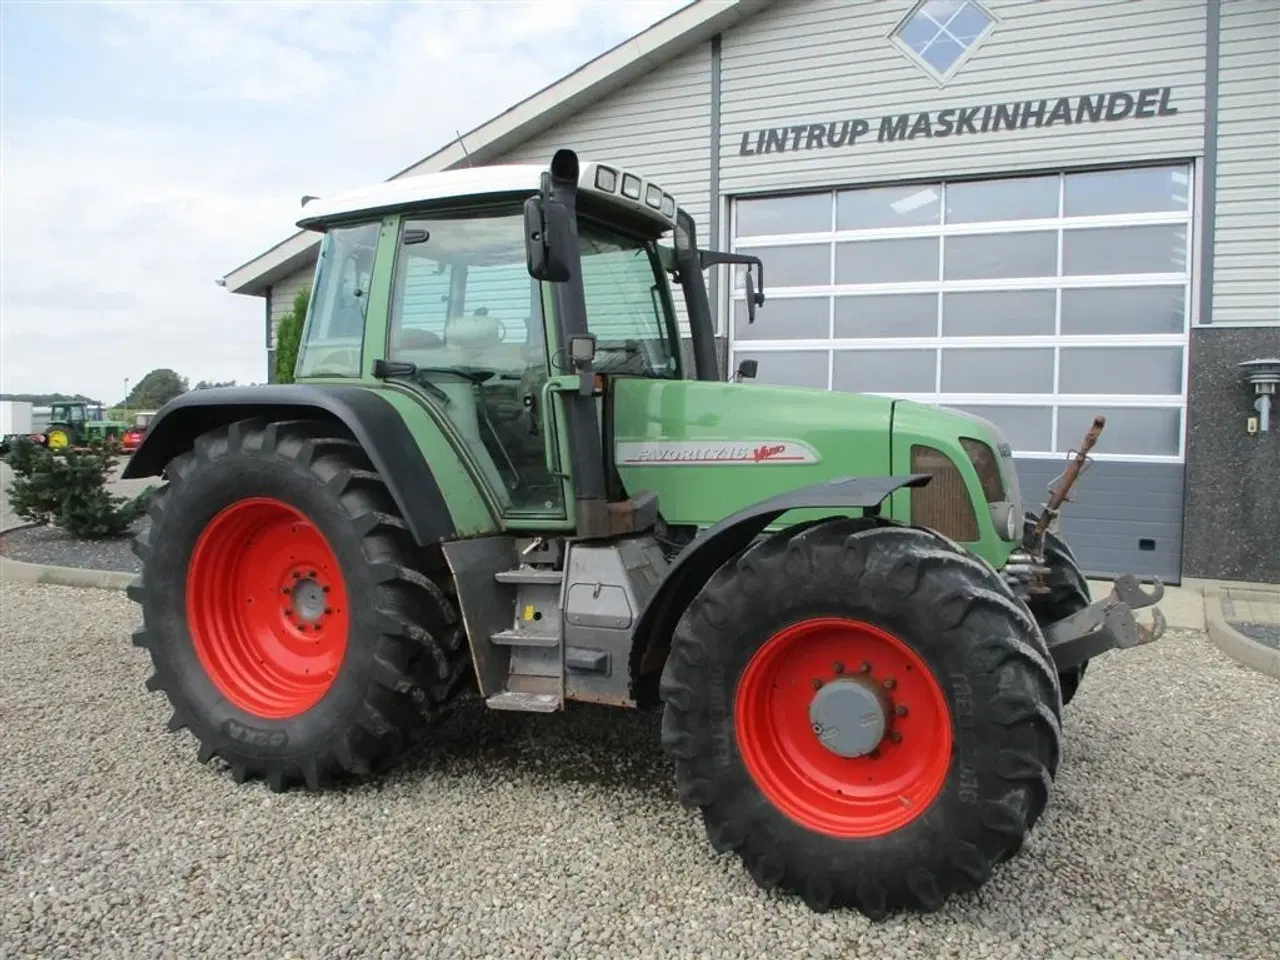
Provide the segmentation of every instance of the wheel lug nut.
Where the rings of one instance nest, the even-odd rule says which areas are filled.
[[[299,572],[295,571],[292,574],[293,579],[297,580],[301,579],[301,575]]]
[[[904,705],[899,704],[895,708],[895,715],[899,717],[904,717],[908,715],[908,708]]]
[[[812,680],[812,686],[815,691],[821,689],[823,685],[823,681],[817,677]]]
[[[894,689],[896,686],[896,680],[891,677],[887,677],[883,682],[883,687],[888,690]]]
[[[330,592],[330,587],[326,585],[321,587],[322,591],[322,592],[327,593],[326,594]]]
[[[290,593],[290,589],[287,587],[283,587],[281,590],[282,594],[286,595]]]
[[[835,674],[839,675],[845,673],[845,666],[841,661],[836,661],[833,665],[833,670]]]
[[[866,674],[871,672],[872,667],[869,661],[863,661],[860,665],[860,672]]]
[[[894,743],[900,743],[902,739],[901,733],[897,731],[891,731],[890,736],[890,740]]]
[[[308,574],[308,578],[315,579],[318,575],[315,570],[311,570]]]

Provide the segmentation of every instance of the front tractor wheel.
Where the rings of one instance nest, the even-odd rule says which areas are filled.
[[[1091,599],[1088,582],[1068,544],[1057,534],[1047,530],[1044,534],[1044,557],[1049,571],[1044,583],[1049,589],[1048,594],[1033,596],[1029,604],[1031,610],[1037,621],[1042,627],[1067,617],[1090,605]],[[1079,664],[1059,673],[1063,705],[1070,703],[1078,691],[1090,661],[1085,660]],[[1038,519],[1029,512],[1024,519],[1024,530],[1029,533]]]
[[[1045,808],[1060,752],[1060,692],[1042,634],[989,568],[922,530],[840,519],[792,529],[757,544],[718,571],[690,606],[676,631],[662,682],[664,747],[676,762],[681,798],[699,809],[714,849],[737,852],[760,887],[793,890],[813,908],[855,907],[874,919],[898,909],[937,909],[952,895],[981,887],[995,864],[1014,855]]]
[[[144,623],[134,641],[149,652],[156,672],[147,687],[165,692],[174,710],[169,729],[189,728],[198,740],[201,763],[217,755],[229,764],[237,781],[261,776],[277,791],[300,782],[314,789],[346,775],[364,775],[389,766],[418,741],[459,689],[470,667],[462,631],[444,579],[413,544],[386,488],[357,444],[325,423],[246,421],[206,433],[167,466],[168,482],[150,505],[151,527],[134,542],[143,570],[130,595],[142,605]]]

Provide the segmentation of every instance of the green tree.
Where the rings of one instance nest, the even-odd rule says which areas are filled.
[[[154,494],[154,487],[148,487],[132,500],[110,494],[107,488],[107,479],[116,462],[110,446],[95,441],[86,451],[50,451],[23,438],[16,443],[9,462],[15,474],[8,493],[11,508],[18,517],[42,525],[56,524],[76,538],[99,539],[125,534],[144,513]]]
[[[133,388],[122,406],[132,409],[158,409],[166,403],[189,390],[188,381],[169,368],[157,368],[146,374]]]
[[[293,383],[301,337],[309,302],[309,288],[305,287],[295,296],[291,311],[282,317],[277,327],[275,365],[275,383]]]
[[[192,389],[197,390],[228,387],[232,387],[237,385],[236,380],[221,382],[223,381],[214,381],[200,380]]]

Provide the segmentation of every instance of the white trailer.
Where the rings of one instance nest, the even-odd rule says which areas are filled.
[[[32,432],[32,403],[27,401],[0,400],[0,436],[15,434],[28,434]]]

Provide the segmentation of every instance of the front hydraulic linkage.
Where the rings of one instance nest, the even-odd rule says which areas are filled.
[[[1164,586],[1158,578],[1154,580],[1152,592],[1147,593],[1133,574],[1125,573],[1115,579],[1112,593],[1107,597],[1045,627],[1043,631],[1057,669],[1061,672],[1112,649],[1126,649],[1154,642],[1162,636],[1166,628],[1166,621],[1160,609],[1154,606],[1164,596]],[[1138,622],[1134,611],[1152,606],[1153,623],[1149,628]]]

